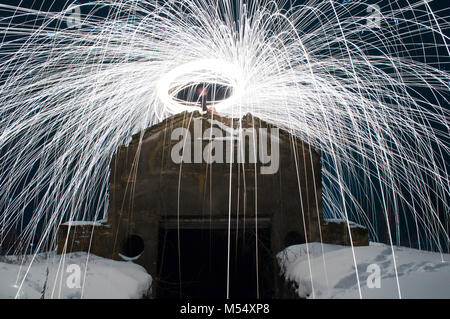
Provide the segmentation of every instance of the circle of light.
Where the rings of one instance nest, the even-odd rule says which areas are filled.
[[[217,111],[225,110],[235,104],[242,95],[243,72],[235,65],[226,61],[217,59],[200,59],[183,64],[170,71],[159,80],[157,87],[157,94],[165,109],[170,114],[175,114],[184,111],[193,111],[198,110],[198,106],[193,106],[179,102],[169,93],[173,83],[179,78],[184,76],[198,74],[197,77],[203,75],[206,77],[212,73],[219,74],[221,79],[229,85],[232,89],[232,94],[227,98],[213,105]]]

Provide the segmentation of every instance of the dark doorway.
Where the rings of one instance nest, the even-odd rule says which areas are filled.
[[[228,228],[221,227],[228,224],[208,222],[209,228],[196,225],[180,226],[181,229],[161,226],[160,230],[158,268],[159,278],[157,292],[157,298],[184,299],[200,298],[215,299],[225,299],[227,291]],[[230,259],[229,280],[230,298],[257,298],[258,289],[260,298],[273,298],[273,259],[270,249],[270,227],[258,227],[258,259],[256,255],[256,229],[250,225],[238,227],[234,224],[230,230]],[[180,242],[180,259],[178,255],[178,242]],[[181,269],[181,285],[179,278]],[[257,263],[258,265],[258,279],[257,276]]]

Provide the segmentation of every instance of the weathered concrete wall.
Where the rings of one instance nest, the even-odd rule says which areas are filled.
[[[157,274],[158,225],[164,220],[178,218],[228,218],[230,203],[229,191],[231,190],[231,216],[241,218],[268,217],[272,222],[271,249],[274,255],[285,247],[286,234],[295,233],[309,241],[320,241],[319,224],[322,218],[321,209],[321,178],[320,155],[307,145],[295,139],[282,130],[279,134],[279,170],[274,174],[260,175],[261,163],[232,164],[230,177],[230,163],[188,163],[176,164],[171,158],[171,150],[180,141],[171,139],[173,130],[180,127],[188,128],[192,139],[201,122],[202,133],[212,127],[222,130],[245,128],[272,128],[268,125],[247,115],[239,124],[237,120],[232,124],[229,118],[221,118],[210,113],[205,116],[183,113],[167,120],[145,132],[142,137],[136,135],[128,147],[122,147],[114,158],[111,177],[111,197],[108,218],[113,232],[116,236],[109,255],[117,259],[123,242],[129,234],[136,234],[142,237],[145,243],[144,254],[136,261],[146,267],[151,274]],[[239,149],[236,142],[234,147],[235,163]],[[200,148],[204,149],[210,141],[202,141]],[[245,150],[249,150],[247,139]],[[306,224],[306,233],[302,225]],[[192,149],[192,160],[195,155]]]

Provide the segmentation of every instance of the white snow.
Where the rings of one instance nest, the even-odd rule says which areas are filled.
[[[106,220],[100,220],[96,221],[71,221],[63,223],[62,225],[71,226],[104,226],[106,225],[102,224],[106,222]]]
[[[142,255],[142,253],[134,257],[129,257],[124,255],[120,253],[118,255],[123,259],[121,260],[129,261],[133,261],[139,259]]]
[[[285,278],[293,284],[299,296],[303,298],[360,298],[355,269],[352,248],[348,246],[314,243],[308,245],[311,268],[308,263],[307,244],[290,246],[276,255]],[[394,246],[394,251],[400,291],[402,298],[450,298],[450,255]],[[381,298],[388,299],[399,298],[397,279],[395,272],[391,246],[371,242],[370,246],[354,247],[355,256],[358,272],[362,298],[376,299]],[[380,288],[373,287],[374,279],[374,271],[369,269],[372,264],[378,265],[380,272]]]
[[[333,218],[335,219],[324,219],[325,223],[335,223],[339,224],[343,223],[347,223],[348,222],[344,219],[339,219]],[[363,226],[354,222],[350,221],[348,221],[350,228],[361,228],[365,229],[367,228]]]
[[[71,253],[61,256],[54,253],[47,254],[38,254],[32,263],[33,256],[16,256],[0,257],[0,298],[25,298],[35,299],[41,298],[44,285],[46,281],[48,267],[48,278],[45,291],[45,298],[61,298],[66,299],[78,298],[95,299],[99,298],[106,299],[131,299],[140,298],[149,293],[151,288],[152,278],[143,267],[131,262],[117,261],[103,258],[83,252]],[[18,295],[19,286],[21,288]]]

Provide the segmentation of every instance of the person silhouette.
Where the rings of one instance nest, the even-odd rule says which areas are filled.
[[[198,96],[199,94],[199,99],[201,99],[201,107],[203,112],[207,112],[209,110],[216,114],[217,113],[215,108],[213,107],[215,106],[208,107],[207,105],[208,89],[203,86],[202,86],[197,89]]]
[[[201,105],[202,111],[206,112],[208,109],[206,104],[207,100],[208,91],[207,90],[204,86],[202,86],[197,89],[197,93],[199,94],[199,99],[201,99]]]

